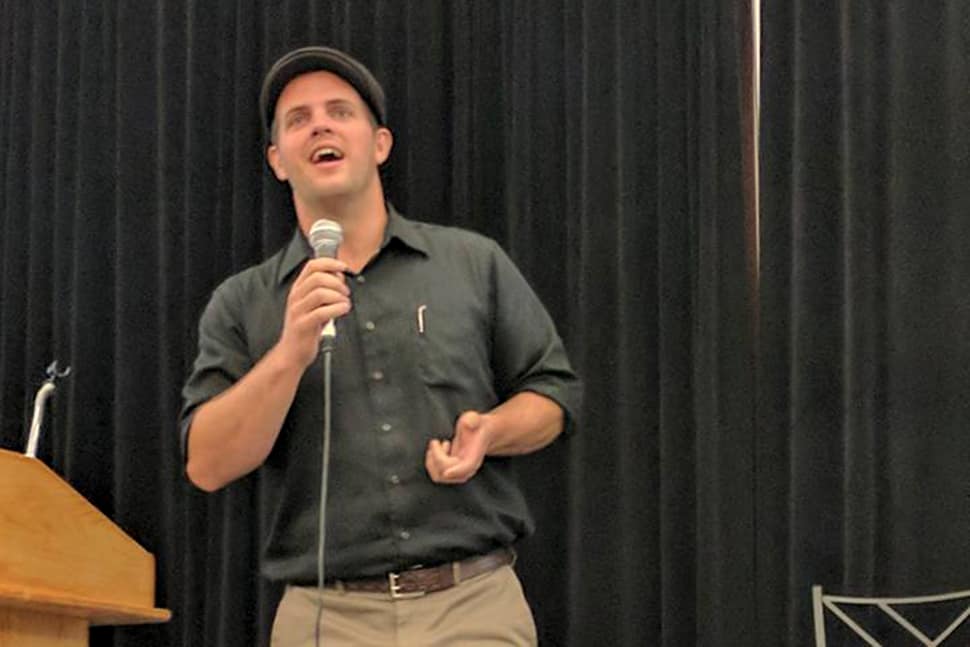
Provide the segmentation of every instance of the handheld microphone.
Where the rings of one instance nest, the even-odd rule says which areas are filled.
[[[315,258],[336,258],[338,248],[342,240],[342,229],[340,223],[326,219],[319,219],[312,224],[309,233],[309,242],[314,251]],[[337,336],[333,318],[325,326],[321,336],[331,341]]]
[[[336,334],[333,318],[324,327],[321,337],[321,348],[323,360],[323,402],[324,408],[323,449],[322,453],[317,556],[317,586],[319,593],[319,598],[315,628],[316,644],[320,645],[320,625],[323,609],[323,595],[325,578],[326,504],[328,497],[331,427],[331,353]],[[326,219],[319,219],[312,224],[309,233],[309,242],[314,251],[315,258],[336,258],[338,248],[342,240],[342,229],[339,223]]]

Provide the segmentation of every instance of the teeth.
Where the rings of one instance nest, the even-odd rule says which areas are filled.
[[[342,159],[342,153],[337,149],[330,147],[324,147],[314,151],[312,157],[313,162],[318,162],[327,159]]]

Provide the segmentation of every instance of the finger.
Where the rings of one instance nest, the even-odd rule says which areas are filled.
[[[448,441],[433,440],[429,442],[426,452],[425,461],[426,470],[434,482],[443,482],[443,472],[458,462],[456,458],[449,456],[446,449]]]
[[[337,319],[345,315],[353,308],[349,300],[320,307],[307,314],[307,320],[313,327],[317,327],[321,329],[329,322],[334,319]]]
[[[441,441],[433,451],[432,455],[436,465],[437,471],[442,473],[448,468],[458,463],[459,459],[456,457],[449,454],[449,449],[450,443],[447,441]]]
[[[320,272],[337,274],[341,275],[348,270],[348,266],[342,261],[336,258],[322,257],[308,260],[304,266],[303,271],[310,272]]]
[[[454,453],[454,443],[446,440],[442,441],[435,440],[429,443],[428,456],[430,463],[429,473],[436,482],[452,484],[465,482],[477,472],[480,462],[475,454],[465,457],[460,456]]]
[[[426,471],[433,482],[437,482],[439,475],[437,468],[432,458],[432,451],[429,445],[425,455],[425,467]]]
[[[425,462],[426,469],[433,480],[437,480],[443,470],[440,465],[442,449],[440,441],[436,440],[431,440],[428,444],[426,449]]]
[[[351,303],[349,296],[329,289],[319,288],[294,301],[291,306],[292,311],[298,316],[310,313],[333,306],[345,306],[348,311]],[[335,316],[333,312],[329,311],[325,314],[327,319],[333,316]],[[345,315],[345,311],[340,313]]]
[[[314,310],[319,307],[343,301],[350,301],[350,292],[345,282],[343,275],[335,275],[324,272],[301,273],[301,275],[290,289],[287,300],[287,308],[299,314]]]
[[[306,271],[306,268],[295,281],[291,289],[290,294],[293,299],[299,299],[303,298],[308,294],[319,289],[328,289],[341,294],[349,296],[350,292],[343,274],[318,271]]]
[[[478,470],[479,464],[474,458],[470,458],[460,459],[458,463],[444,469],[441,474],[442,482],[453,483],[463,483],[468,481]]]
[[[425,459],[425,464],[426,470],[432,481],[437,483],[441,481],[443,469],[440,464],[440,460],[436,453],[440,451],[440,448],[433,446],[432,443],[436,443],[438,441],[432,441],[427,448]]]
[[[300,334],[320,333],[325,325],[331,320],[342,316],[348,313],[352,307],[349,301],[343,300],[338,302],[310,308],[308,304],[302,303],[293,305],[288,311],[284,323],[284,332],[290,331]]]
[[[294,281],[291,291],[299,289],[299,287],[315,277],[324,277],[329,275],[334,278],[343,277],[343,273],[337,270],[329,271],[323,268],[327,266],[317,261],[322,259],[307,261],[303,266]]]

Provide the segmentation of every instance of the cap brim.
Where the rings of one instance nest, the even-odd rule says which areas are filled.
[[[265,129],[269,133],[275,114],[276,104],[286,85],[295,78],[303,74],[314,71],[327,71],[337,75],[353,86],[371,111],[379,125],[386,125],[383,90],[375,78],[364,65],[352,57],[336,49],[325,47],[313,46],[295,50],[281,57],[271,68],[265,76],[260,95],[260,107]]]

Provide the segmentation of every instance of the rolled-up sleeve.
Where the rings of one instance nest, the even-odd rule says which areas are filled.
[[[566,432],[575,429],[579,419],[582,397],[582,383],[570,363],[563,343],[549,314],[522,274],[499,246],[493,244],[492,292],[494,315],[492,337],[492,360],[496,386],[503,400],[518,392],[531,391],[549,398],[557,403],[564,411]]]
[[[191,373],[182,390],[183,402],[180,417],[181,448],[183,461],[187,460],[188,435],[194,414],[199,406],[227,389],[250,370],[254,362],[248,349],[237,306],[239,302],[238,287],[232,279],[215,289],[200,319],[198,330],[198,342],[199,350]]]

